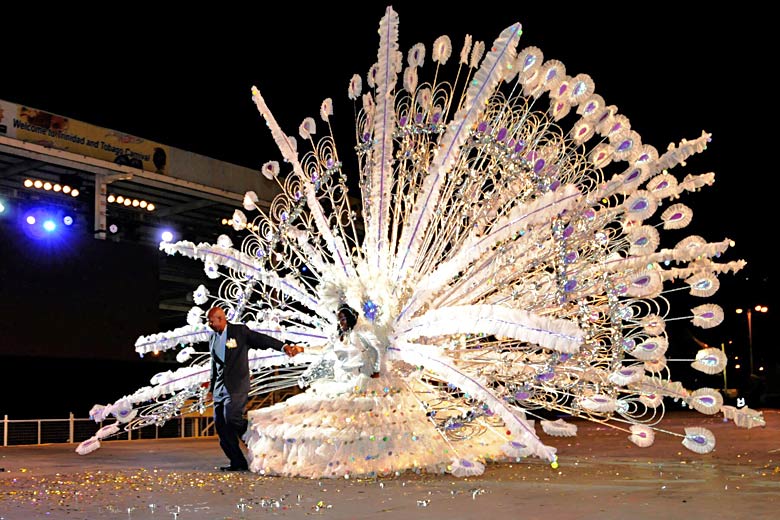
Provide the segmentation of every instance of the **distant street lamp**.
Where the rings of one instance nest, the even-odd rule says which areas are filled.
[[[753,344],[752,341],[752,311],[754,310],[757,312],[765,313],[769,310],[766,306],[760,305],[756,305],[753,309],[747,308],[746,313],[747,313],[748,335],[749,356],[750,366],[750,374],[751,376],[755,374],[754,369]],[[737,308],[736,311],[737,314],[741,314],[744,310],[741,308]]]

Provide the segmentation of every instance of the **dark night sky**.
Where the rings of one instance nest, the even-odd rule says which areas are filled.
[[[252,8],[232,9],[208,6],[203,9],[169,13],[135,4],[120,13],[80,12],[69,3],[63,12],[34,10],[4,25],[0,99],[27,105],[230,162],[256,168],[267,160],[280,158],[268,132],[252,102],[249,88],[257,84],[285,131],[293,135],[304,116],[316,117],[323,98],[334,98],[336,142],[345,156],[354,142],[352,102],[346,98],[348,81],[354,72],[364,76],[376,58],[377,26],[387,4],[382,2],[339,3],[321,2],[310,8],[299,2],[257,3]],[[765,130],[775,96],[771,84],[761,80],[767,72],[766,27],[772,17],[742,1],[739,11],[709,5],[697,12],[680,11],[682,3],[651,2],[635,4],[622,13],[614,3],[611,8],[524,2],[484,2],[448,12],[443,7],[449,2],[393,2],[400,17],[401,49],[404,53],[418,41],[427,45],[426,63],[430,65],[430,45],[442,33],[451,36],[456,60],[466,33],[489,44],[507,26],[520,21],[524,30],[519,47],[540,46],[546,58],[562,60],[569,75],[587,73],[595,80],[596,92],[631,120],[632,128],[662,153],[670,142],[697,138],[703,129],[713,134],[709,149],[671,172],[681,179],[685,173],[716,172],[715,184],[683,200],[694,210],[693,232],[712,242],[731,237],[737,244],[721,260],[746,259],[749,265],[739,274],[722,276],[719,296],[734,334],[744,334],[733,307],[758,302],[774,305],[769,247],[762,239],[778,220],[770,211],[772,163],[765,160],[772,152]],[[763,324],[754,319],[756,342],[761,341]]]

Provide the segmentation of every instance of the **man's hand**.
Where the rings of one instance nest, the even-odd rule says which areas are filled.
[[[299,345],[294,345],[286,344],[283,346],[283,350],[289,357],[293,357],[298,354],[304,352],[304,347]]]

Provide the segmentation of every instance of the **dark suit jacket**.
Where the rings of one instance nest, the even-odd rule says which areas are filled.
[[[240,393],[248,394],[250,387],[248,352],[249,348],[282,350],[284,343],[270,336],[253,331],[244,324],[235,324],[227,323],[227,342],[234,338],[236,344],[234,348],[225,347],[225,359],[222,379],[229,394]],[[215,384],[218,371],[218,362],[213,354],[211,360],[211,390],[215,390]],[[210,347],[214,337],[217,333],[213,333],[210,342]]]

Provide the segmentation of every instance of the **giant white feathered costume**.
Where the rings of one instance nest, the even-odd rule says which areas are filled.
[[[222,281],[213,295],[201,285],[194,293],[197,305],[226,307],[230,318],[289,342],[306,344],[306,352],[291,359],[277,352],[251,351],[254,394],[302,384],[306,390],[272,407],[252,411],[248,440],[252,470],[262,473],[315,477],[384,475],[410,469],[466,475],[482,473],[485,462],[537,456],[556,464],[556,450],[539,437],[577,434],[565,421],[545,421],[545,432],[537,432],[535,419],[549,419],[552,413],[596,421],[623,430],[638,447],[651,444],[657,431],[682,437],[684,446],[703,454],[714,448],[714,437],[703,427],[676,433],[658,427],[668,397],[708,415],[719,412],[723,398],[713,389],[688,390],[672,379],[665,355],[672,346],[665,330],[666,320],[684,316],[703,329],[716,326],[724,319],[721,308],[704,302],[673,314],[664,292],[684,288],[695,297],[710,297],[719,287],[717,275],[742,269],[744,261],[715,262],[731,241],[708,242],[696,235],[663,247],[659,230],[685,228],[693,215],[682,199],[715,181],[712,173],[675,176],[672,169],[706,148],[710,134],[683,141],[660,153],[632,130],[629,119],[598,95],[589,75],[568,75],[563,64],[533,46],[518,50],[522,26],[511,24],[488,46],[467,36],[457,55],[449,36],[440,36],[429,47],[417,43],[405,55],[399,48],[399,16],[389,7],[380,22],[377,60],[364,78],[356,74],[348,83],[348,97],[357,103],[356,144],[340,150],[329,130],[334,107],[328,98],[320,106],[319,119],[305,118],[294,137],[280,127],[257,88],[251,94],[279,149],[282,161],[268,160],[261,173],[280,182],[281,192],[264,213],[251,191],[233,217],[234,228],[247,234],[238,248],[224,235],[217,244],[161,243],[161,250],[203,261],[208,278]],[[128,429],[167,421],[193,402],[202,410],[209,405],[199,383],[208,380],[207,356],[201,353],[184,368],[159,375],[149,386],[91,413],[97,421],[112,415]],[[209,336],[198,306],[181,329],[139,338],[135,348],[140,354],[201,343]],[[336,347],[336,309],[344,303],[360,312],[358,330],[367,343]],[[709,374],[721,372],[726,362],[720,350],[704,349],[692,365]],[[374,349],[383,364],[378,378],[365,377],[358,348]],[[347,171],[339,153],[356,151],[358,171]],[[100,445],[93,437],[79,449],[88,452]],[[190,345],[181,352],[182,363],[196,353]],[[348,195],[358,185],[360,199]]]

